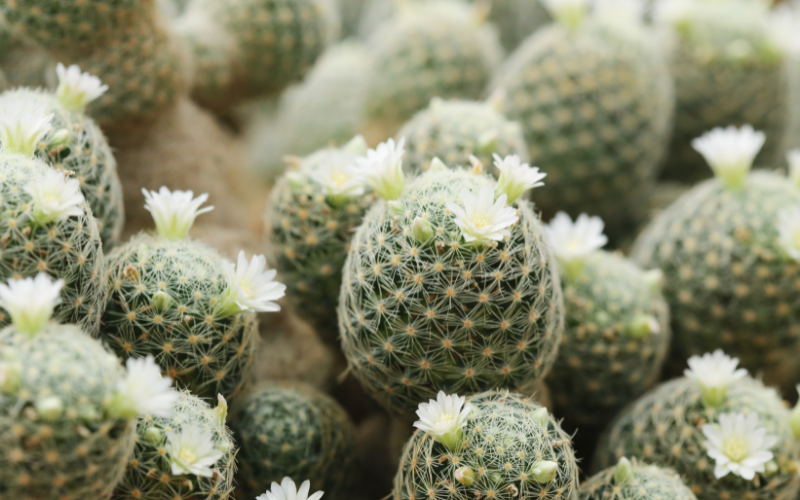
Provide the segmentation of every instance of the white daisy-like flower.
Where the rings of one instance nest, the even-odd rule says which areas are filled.
[[[80,182],[76,179],[67,177],[64,172],[48,169],[37,176],[24,186],[24,191],[32,197],[32,211],[33,219],[40,224],[47,224],[52,222],[65,220],[73,216],[79,216],[83,214],[82,204],[85,200],[80,189]]]
[[[58,63],[56,70],[59,81],[59,85],[56,91],[56,96],[60,103],[68,110],[72,112],[80,112],[84,110],[87,105],[105,93],[109,87],[103,84],[99,78],[86,72],[81,72],[79,66],[73,64],[67,68],[61,63]]]
[[[286,285],[274,281],[277,270],[266,270],[266,258],[262,255],[256,255],[248,262],[244,251],[239,252],[237,265],[233,264],[227,260],[222,260],[223,271],[228,287],[227,296],[222,302],[222,307],[225,312],[232,314],[244,311],[267,312],[275,312],[280,311],[280,306],[274,302],[285,295]]]
[[[738,129],[732,125],[726,128],[716,128],[693,140],[692,147],[702,155],[715,173],[716,177],[720,178],[727,187],[732,188],[740,187],[751,168],[755,158],[765,143],[765,134],[759,131],[755,131],[751,125],[745,125]]]
[[[199,207],[208,200],[208,194],[201,194],[195,198],[192,191],[171,191],[163,185],[158,192],[141,189],[146,199],[145,207],[152,215],[159,235],[171,240],[178,240],[186,237],[198,215],[209,212],[215,208],[212,206],[201,208]]]
[[[725,413],[719,415],[719,424],[705,424],[701,429],[707,439],[704,443],[708,456],[714,459],[716,463],[714,473],[718,479],[732,473],[748,480],[752,480],[757,472],[762,474],[765,470],[765,464],[772,459],[774,455],[770,450],[778,441],[777,436],[768,435],[766,429],[759,427],[759,419],[757,414],[753,413],[746,415],[739,413]]]
[[[18,331],[31,335],[37,334],[51,318],[55,308],[61,301],[60,293],[65,281],[60,279],[54,282],[47,274],[40,273],[34,278],[27,278],[18,280],[10,279],[7,284],[0,283],[0,305],[11,317],[12,322]]]
[[[384,143],[379,144],[375,150],[369,149],[366,157],[357,158],[355,167],[351,168],[352,173],[364,184],[368,185],[380,196],[388,201],[399,198],[405,187],[405,175],[402,168],[402,161],[405,153],[404,148],[405,138],[401,138],[397,145],[392,138]]]
[[[590,6],[590,0],[544,0],[545,6],[548,10],[562,25],[571,30],[577,28],[587,16]]]
[[[567,262],[577,259],[581,259],[602,248],[608,241],[607,237],[603,234],[604,224],[601,218],[594,216],[590,217],[586,214],[582,214],[573,222],[566,212],[558,212],[549,224],[544,226],[545,234],[553,252],[559,260]]]
[[[779,245],[793,260],[800,261],[800,205],[793,206],[779,211],[777,228],[779,233]]]
[[[469,405],[464,406],[465,397],[460,397],[456,394],[446,395],[443,391],[439,391],[436,401],[432,399],[427,403],[421,403],[416,412],[420,419],[412,425],[432,435],[440,442],[449,448],[454,448],[462,441],[462,429],[466,424],[466,419],[473,408]]]
[[[288,477],[284,477],[280,484],[272,481],[271,488],[263,494],[256,497],[256,500],[319,500],[325,492],[321,491],[316,492],[310,496],[308,495],[310,488],[310,480],[305,480],[298,490],[293,480]]]
[[[161,375],[161,369],[155,362],[153,356],[149,355],[145,358],[129,358],[126,363],[127,375],[118,385],[118,391],[114,398],[112,406],[118,416],[131,418],[137,416],[148,416],[167,417],[171,416],[174,405],[180,396],[172,387],[172,379]]]
[[[47,102],[18,94],[12,94],[0,99],[0,139],[4,152],[22,154],[26,156],[32,156],[40,142],[51,129],[51,124],[54,114],[47,111]]]
[[[541,180],[545,178],[547,174],[539,171],[538,167],[532,167],[526,163],[522,163],[519,155],[510,155],[503,158],[494,153],[494,164],[500,173],[497,183],[496,192],[499,194],[506,194],[509,204],[517,200],[524,192],[536,187],[545,185]]]
[[[321,186],[325,195],[331,197],[334,205],[346,202],[353,198],[364,194],[364,186],[352,171],[352,166],[356,159],[353,155],[346,154],[335,150],[323,152],[323,158],[309,176]]]
[[[684,376],[696,382],[703,393],[704,401],[712,406],[716,406],[724,399],[728,386],[733,382],[747,376],[747,369],[737,368],[739,360],[725,355],[723,351],[719,349],[711,353],[707,353],[702,356],[692,356],[688,361],[689,369],[684,370]]]
[[[170,458],[172,474],[190,474],[202,477],[211,477],[213,473],[213,466],[222,458],[223,453],[215,448],[212,433],[193,425],[183,427],[180,432],[172,431],[167,431],[167,445],[166,450]]]
[[[461,192],[461,200],[463,207],[450,201],[445,205],[455,216],[455,223],[461,228],[463,236],[466,242],[486,243],[491,240],[500,241],[506,236],[510,235],[510,229],[519,219],[516,209],[506,206],[507,195],[503,194],[495,202],[493,188],[489,186],[483,186],[476,197],[469,189],[463,188]]]
[[[794,149],[789,151],[786,156],[789,167],[789,178],[796,186],[800,187],[800,149]]]

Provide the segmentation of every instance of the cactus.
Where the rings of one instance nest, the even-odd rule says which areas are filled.
[[[718,138],[723,140],[705,154],[717,176],[692,188],[656,217],[635,242],[631,257],[643,268],[660,268],[664,275],[664,295],[670,306],[674,338],[671,357],[678,364],[691,355],[722,348],[741,359],[744,366],[751,370],[764,370],[767,382],[789,382],[780,372],[782,362],[792,364],[800,347],[800,313],[793,307],[800,264],[786,253],[779,240],[779,211],[800,202],[800,189],[784,176],[766,172],[747,173],[765,136],[745,127],[738,131],[732,127],[724,131],[717,129],[695,143],[700,149],[705,140]]]
[[[545,408],[523,396],[505,391],[489,391],[470,397],[462,414],[461,427],[454,432],[456,438],[451,441],[425,424],[425,412],[431,415],[443,401],[444,394],[439,393],[439,400],[421,404],[418,413],[424,420],[415,424],[419,427],[404,448],[400,467],[395,478],[393,500],[409,500],[443,495],[460,500],[468,498],[493,498],[505,500],[533,498],[574,498],[578,488],[578,469],[569,437]],[[453,417],[452,413],[441,407],[438,424]],[[459,411],[461,405],[455,400],[454,410]]]
[[[312,489],[322,489],[332,498],[344,498],[354,473],[354,427],[344,410],[330,397],[308,386],[296,382],[261,384],[246,394],[236,406],[232,414],[232,423],[241,445],[240,462],[243,485],[249,492],[264,491],[273,481],[278,482],[284,477],[289,477],[299,482],[304,478],[310,478]]]
[[[547,379],[559,415],[565,417],[571,426],[601,430],[617,411],[647,390],[658,380],[670,343],[668,307],[660,291],[661,271],[646,272],[622,256],[597,250],[607,241],[602,235],[602,220],[581,215],[574,225],[566,214],[560,212],[546,229],[551,246],[560,263],[565,305],[565,328],[557,358]]]
[[[341,16],[341,37],[344,39],[357,35],[359,28],[359,23],[361,19],[363,10],[370,0],[338,0],[337,2],[339,11]]]
[[[231,433],[225,425],[228,404],[220,396],[218,407],[213,409],[205,402],[187,392],[182,392],[174,404],[172,414],[168,417],[148,415],[140,418],[137,425],[137,440],[135,450],[127,465],[124,477],[114,490],[112,500],[134,499],[151,500],[173,500],[177,498],[191,498],[199,500],[209,500],[229,498],[234,490],[234,474],[236,470],[236,446]],[[193,463],[184,463],[187,456],[191,457]],[[186,437],[192,437],[194,441],[187,441]]]
[[[12,31],[0,15],[0,67],[5,73],[7,83],[6,88],[25,87],[35,88],[40,87],[56,87],[55,76],[52,72],[54,65],[48,53],[41,47],[31,40]]]
[[[505,89],[507,96],[504,111],[509,119],[519,121],[523,128],[531,162],[548,168],[548,189],[537,198],[537,205],[549,219],[559,209],[575,217],[583,212],[599,215],[606,222],[608,234],[614,239],[624,236],[625,231],[647,217],[646,202],[654,187],[658,167],[668,142],[673,102],[671,83],[664,57],[651,30],[645,28],[629,5],[614,0],[598,4],[597,13],[587,19],[579,11],[573,19],[568,12],[573,2],[555,2],[554,14],[565,19],[538,31],[523,43],[498,70],[490,86],[491,90]]]
[[[347,249],[354,230],[360,224],[364,214],[375,198],[372,192],[362,197],[363,189],[356,185],[346,170],[358,155],[366,152],[366,144],[359,135],[341,149],[326,148],[298,161],[295,168],[288,171],[277,183],[270,195],[265,218],[270,266],[280,270],[284,281],[289,285],[289,296],[296,306],[312,323],[323,339],[334,344],[338,335],[336,316],[338,292],[341,285],[341,272],[347,253]]]
[[[775,390],[766,387],[759,381],[749,377],[745,370],[736,370],[736,362],[720,352],[689,360],[692,370],[687,370],[686,377],[664,383],[653,389],[618,416],[601,439],[593,464],[594,468],[606,468],[624,456],[635,457],[658,466],[673,468],[699,498],[750,498],[755,500],[796,497],[800,483],[797,473],[798,453],[791,427],[789,412]]]
[[[406,138],[408,151],[406,165],[407,171],[414,173],[427,170],[433,157],[438,157],[447,164],[458,165],[469,165],[469,157],[473,155],[484,164],[491,164],[493,153],[503,157],[514,154],[527,161],[527,148],[520,125],[505,118],[496,108],[502,106],[502,98],[498,98],[485,103],[466,101],[444,101],[435,97],[428,108],[418,113],[400,129],[397,136]]]
[[[393,180],[377,193],[387,200],[374,204],[354,236],[343,272],[339,316],[342,346],[350,367],[369,395],[395,414],[413,410],[417,403],[441,390],[474,393],[493,388],[508,388],[526,394],[546,373],[555,358],[563,324],[563,302],[556,264],[544,241],[541,224],[528,202],[515,199],[526,189],[517,189],[513,178],[499,184],[488,176],[459,169],[451,171],[437,161],[402,194],[403,184]],[[532,172],[536,181],[543,176],[524,164],[522,176]],[[391,158],[378,158],[374,170],[392,162]],[[495,188],[499,197],[494,202]]]
[[[583,500],[652,500],[661,499],[684,500],[697,500],[693,492],[682,482],[680,478],[673,470],[652,465],[641,464],[635,459],[630,461],[623,457],[616,465],[598,473],[585,481],[581,486],[578,492],[578,499]]]

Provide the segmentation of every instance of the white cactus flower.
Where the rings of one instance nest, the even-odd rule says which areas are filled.
[[[388,201],[394,200],[400,197],[405,187],[405,175],[402,168],[402,161],[405,153],[404,148],[405,138],[401,138],[397,145],[392,138],[384,143],[379,144],[375,150],[369,149],[366,157],[357,158],[355,167],[351,168],[352,173],[364,184],[368,185],[380,196]]]
[[[779,210],[777,227],[779,234],[779,244],[788,255],[796,261],[800,261],[800,205],[796,205],[780,211]]]
[[[693,0],[658,0],[654,6],[654,13],[653,17],[656,23],[664,25],[674,25],[686,19],[691,16],[693,4]]]
[[[352,167],[355,157],[335,150],[325,151],[323,158],[309,176],[322,187],[325,195],[333,198],[335,204],[346,201],[364,194],[364,186],[352,171]]]
[[[272,482],[271,489],[267,491],[263,494],[256,497],[256,500],[319,500],[325,492],[321,491],[316,492],[310,496],[308,495],[310,488],[310,480],[305,480],[298,490],[293,480],[288,477],[283,477],[280,486],[277,482]]]
[[[46,224],[56,221],[61,221],[73,216],[79,216],[83,214],[82,206],[85,200],[80,188],[80,182],[76,179],[67,177],[64,172],[48,169],[33,179],[22,189],[32,197],[32,209],[33,219],[40,224]]]
[[[684,376],[696,382],[703,393],[704,399],[708,404],[715,406],[722,402],[728,387],[731,383],[747,376],[747,369],[737,368],[739,360],[725,355],[723,351],[719,349],[711,353],[707,353],[702,356],[692,356],[688,361],[689,369],[684,370]]]
[[[536,187],[545,185],[541,180],[545,178],[547,174],[539,171],[538,167],[532,167],[526,163],[522,163],[519,155],[510,155],[503,158],[494,153],[494,164],[500,173],[497,183],[496,192],[499,194],[506,194],[509,204],[514,202],[525,192]]]
[[[276,275],[276,270],[266,270],[266,258],[262,255],[254,255],[249,263],[243,250],[239,252],[237,265],[233,264],[227,260],[222,260],[223,271],[228,287],[228,295],[223,301],[222,307],[229,313],[236,313],[244,311],[267,312],[275,312],[280,311],[280,306],[274,302],[285,295],[286,285],[273,281]]]
[[[118,393],[115,397],[116,404],[112,404],[118,415],[127,417],[144,416],[171,417],[173,408],[179,397],[179,393],[172,388],[172,379],[161,375],[161,369],[155,362],[153,356],[149,355],[145,358],[129,358],[126,363],[127,375],[118,385]]]
[[[789,151],[786,156],[789,167],[789,178],[796,186],[800,187],[800,149],[794,149]]]
[[[732,126],[725,128],[716,128],[693,140],[691,146],[704,157],[716,175],[728,188],[736,188],[740,187],[751,168],[755,158],[763,146],[766,138],[764,132],[756,131],[749,125],[745,125],[738,129]]]
[[[574,30],[582,23],[589,11],[590,5],[590,0],[544,0],[544,4],[548,11],[563,25],[570,30]]]
[[[54,282],[47,274],[40,273],[34,278],[27,278],[18,280],[10,279],[7,284],[0,283],[0,306],[8,312],[14,325],[20,332],[32,335],[38,333],[51,318],[55,308],[61,301],[60,293],[65,283],[60,279]]]
[[[558,212],[549,224],[544,226],[546,236],[552,250],[558,259],[567,262],[577,259],[581,259],[600,249],[608,242],[608,238],[603,234],[604,224],[601,218],[596,216],[591,217],[586,214],[582,214],[573,222],[566,212]]]
[[[172,431],[167,431],[167,452],[170,458],[172,474],[190,474],[202,477],[213,477],[213,466],[222,458],[223,453],[215,448],[212,433],[192,425],[183,427],[180,432]]]
[[[461,199],[463,207],[450,201],[445,205],[455,216],[455,223],[461,228],[463,236],[466,242],[486,243],[491,240],[500,241],[506,236],[510,235],[509,228],[519,220],[516,210],[506,206],[507,195],[503,194],[495,202],[493,188],[489,186],[483,186],[476,197],[469,189],[463,188],[461,194]]]
[[[714,459],[716,463],[714,473],[717,478],[721,478],[731,473],[739,476],[746,480],[752,480],[757,472],[761,473],[765,472],[765,464],[773,458],[773,454],[770,450],[779,441],[776,436],[768,435],[766,429],[759,427],[759,419],[756,413],[746,415],[739,413],[725,413],[719,415],[719,424],[705,424],[701,429],[707,439],[704,443],[708,456]]]
[[[19,95],[12,94],[0,99],[0,141],[2,141],[2,147],[4,152],[22,154],[26,156],[32,156],[40,142],[51,129],[51,124],[54,114],[47,112],[47,103],[28,96],[23,97]]]
[[[78,66],[73,64],[67,68],[61,63],[58,63],[56,70],[59,81],[59,85],[56,91],[56,96],[59,101],[65,108],[71,112],[80,112],[84,110],[87,105],[105,93],[109,87],[103,84],[99,78],[86,72],[82,72]]]
[[[215,208],[212,206],[201,208],[199,207],[208,200],[208,194],[202,194],[195,198],[192,191],[171,191],[163,185],[158,192],[142,189],[146,201],[145,207],[152,215],[159,235],[171,240],[178,240],[186,237],[198,215],[209,212]]]
[[[470,405],[464,406],[465,397],[460,397],[456,394],[446,395],[443,391],[439,391],[436,400],[431,399],[428,403],[421,403],[416,412],[420,419],[412,425],[432,435],[440,442],[449,448],[454,448],[462,441],[462,429],[466,424],[466,419],[472,410]]]

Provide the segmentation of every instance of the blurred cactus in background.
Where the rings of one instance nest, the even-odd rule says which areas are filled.
[[[672,469],[660,467],[639,462],[635,458],[631,461],[623,457],[616,465],[598,473],[582,483],[578,495],[579,500],[658,500],[662,499],[683,500],[696,500],[694,493],[683,483],[681,479]]]

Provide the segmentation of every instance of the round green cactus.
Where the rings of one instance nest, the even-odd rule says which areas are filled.
[[[341,273],[353,232],[360,224],[365,213],[376,197],[372,193],[362,196],[363,190],[346,170],[358,155],[367,153],[365,141],[359,135],[341,149],[326,148],[301,160],[279,180],[271,192],[265,216],[268,250],[271,266],[280,270],[283,281],[288,285],[289,297],[325,340],[334,344],[338,336],[336,310],[341,282]]]
[[[556,263],[543,238],[542,225],[528,202],[518,199],[507,208],[505,195],[491,177],[459,169],[451,170],[438,161],[393,201],[375,203],[354,236],[343,273],[339,312],[342,346],[352,372],[371,396],[394,413],[408,412],[439,391],[473,393],[495,388],[508,388],[528,395],[535,383],[544,376],[554,360],[563,325],[563,301]],[[500,198],[495,203],[495,188]]]
[[[252,492],[263,492],[273,482],[279,482],[284,477],[290,477],[298,483],[309,477],[312,490],[322,490],[333,498],[345,497],[352,480],[355,451],[355,429],[345,411],[330,397],[308,386],[298,383],[287,382],[262,384],[250,391],[238,403],[232,414],[232,424],[241,445],[239,457],[244,488]]]
[[[495,107],[501,105],[502,98],[485,103],[466,101],[444,101],[435,97],[428,108],[418,113],[400,129],[397,135],[405,138],[408,151],[405,166],[408,172],[414,173],[427,170],[433,158],[437,157],[449,165],[470,166],[470,156],[474,156],[486,165],[492,164],[493,153],[503,157],[514,154],[518,155],[523,161],[527,161],[528,151],[520,125],[507,119]]]
[[[237,449],[231,433],[225,424],[228,404],[220,397],[219,406],[213,410],[206,402],[184,391],[174,404],[172,415],[168,417],[148,415],[139,419],[137,426],[137,438],[135,450],[127,465],[125,475],[113,491],[112,500],[172,500],[179,499],[213,500],[227,498],[233,494]]]
[[[462,428],[455,431],[458,438],[450,442],[428,428],[417,430],[404,448],[392,495],[395,500],[409,500],[442,496],[461,500],[469,498],[490,498],[506,500],[532,498],[573,498],[578,489],[578,469],[569,436],[545,408],[528,398],[505,391],[489,391],[470,397],[466,403],[472,409],[463,417]],[[445,411],[440,414],[440,421],[455,416]],[[438,403],[432,400],[428,407],[434,407]]]
[[[680,500],[697,500],[693,492],[684,484],[681,479],[673,470],[652,465],[641,464],[634,458],[631,462],[622,457],[617,465],[600,472],[586,480],[581,486],[578,492],[578,499],[583,500],[659,500],[663,499]]]

